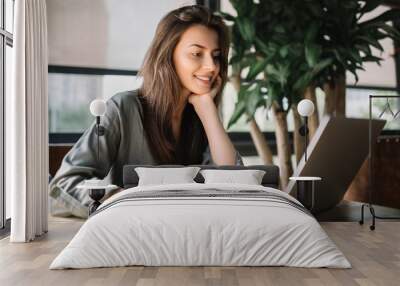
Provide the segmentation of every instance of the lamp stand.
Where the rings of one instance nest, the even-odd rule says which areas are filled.
[[[89,216],[93,213],[94,213],[101,203],[100,204],[100,200],[104,197],[105,193],[105,189],[104,188],[98,189],[93,188],[95,189],[89,189],[89,197],[94,201],[90,204],[89,209]],[[97,136],[97,161],[99,165],[100,163],[100,150],[99,146],[100,146],[99,138],[105,134],[105,130],[104,126],[101,125],[100,116],[96,116],[96,127],[95,132]]]
[[[307,154],[308,138],[309,131],[308,126],[308,117],[304,117],[304,124],[301,128],[300,126],[299,132],[301,136],[305,137],[305,143],[304,150],[305,158],[305,162],[307,162],[308,158]]]
[[[90,203],[88,211],[89,212],[89,216],[96,211],[99,206],[101,205],[100,200],[104,197],[105,193],[105,189],[104,188],[102,189],[89,189],[89,197],[94,201]]]
[[[96,127],[95,132],[97,136],[97,161],[100,162],[99,159],[99,152],[100,154],[99,145],[99,137],[104,135],[105,134],[105,130],[104,126],[101,125],[100,120],[100,116],[96,116]]]

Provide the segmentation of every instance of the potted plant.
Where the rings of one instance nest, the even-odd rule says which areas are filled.
[[[275,132],[282,179],[281,184],[285,186],[292,171],[290,146],[287,127],[287,113],[305,94],[313,95],[315,86],[322,86],[326,94],[326,114],[333,114],[332,110],[336,110],[336,114],[344,114],[345,72],[349,71],[357,76],[357,71],[361,69],[364,62],[371,61],[379,62],[380,58],[372,54],[371,47],[382,48],[378,41],[387,37],[400,39],[399,34],[388,22],[400,14],[397,10],[391,10],[368,21],[361,21],[362,16],[376,8],[383,1],[359,1],[355,0],[341,1],[337,0],[279,1],[266,0],[255,3],[250,0],[230,0],[237,13],[236,17],[223,13],[222,16],[231,23],[232,37],[232,55],[230,62],[232,69],[232,80],[238,91],[238,99],[228,127],[232,126],[243,114],[249,122],[254,121],[254,113],[259,108],[272,109],[276,122]],[[302,154],[300,141],[295,136],[295,148],[297,154]],[[293,108],[295,126],[300,124],[300,119]]]

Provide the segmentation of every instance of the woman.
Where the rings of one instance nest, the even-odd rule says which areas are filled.
[[[217,108],[221,98],[222,90],[227,78],[229,41],[227,29],[220,17],[212,15],[204,6],[186,6],[170,12],[159,23],[152,43],[146,55],[140,74],[143,78],[143,84],[140,89],[121,93],[113,96],[107,103],[107,110],[103,120],[106,131],[104,136],[100,137],[100,158],[98,162],[96,155],[97,142],[94,124],[88,129],[65,157],[60,168],[50,184],[50,194],[53,199],[51,209],[52,215],[74,215],[80,217],[87,217],[87,206],[90,201],[87,192],[75,187],[85,179],[106,177],[115,185],[122,186],[122,167],[127,164],[147,164],[151,165],[166,164],[208,164],[225,165],[242,164],[241,158],[235,150],[220,121]],[[108,189],[108,196],[113,192]]]

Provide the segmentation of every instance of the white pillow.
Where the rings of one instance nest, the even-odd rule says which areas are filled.
[[[176,184],[191,183],[195,183],[194,179],[201,168],[197,167],[185,167],[171,168],[167,167],[163,168],[158,168],[136,167],[135,170],[137,172],[139,179],[138,186],[153,185]]]
[[[261,170],[251,170],[253,169],[245,170],[225,170],[208,169],[199,171],[204,178],[206,183],[229,183],[244,184],[257,185],[261,185],[264,176],[266,172]]]

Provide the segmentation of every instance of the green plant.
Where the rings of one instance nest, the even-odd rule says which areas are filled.
[[[382,0],[362,1],[350,0],[352,1],[326,0],[322,0],[323,8],[319,17],[319,21],[323,25],[319,28],[317,45],[310,45],[310,49],[309,53],[315,53],[316,48],[321,54],[321,60],[329,59],[333,62],[316,78],[316,83],[324,89],[326,95],[325,113],[330,114],[338,114],[345,115],[345,74],[347,70],[355,76],[356,81],[358,81],[358,70],[364,70],[363,65],[366,62],[377,62],[379,65],[382,59],[379,55],[374,54],[373,47],[382,52],[383,48],[380,41],[386,38],[390,38],[396,40],[400,40],[400,32],[391,26],[391,21],[400,18],[400,9],[391,9],[375,17],[368,20],[364,20],[366,14],[371,12],[384,3]]]
[[[286,98],[289,103],[284,110],[290,108],[291,103],[300,99],[305,88],[312,82],[322,87],[327,82],[333,89],[339,77],[343,77],[346,71],[353,73],[357,81],[357,72],[364,69],[362,64],[370,61],[379,63],[383,59],[373,53],[373,48],[384,51],[379,41],[386,38],[400,40],[400,33],[390,25],[389,21],[400,18],[400,10],[393,9],[366,21],[361,20],[364,16],[383,4],[383,0],[361,1],[353,0],[343,1],[337,0],[281,1],[263,0],[258,4],[247,1],[231,1],[238,14],[237,18],[223,13],[226,19],[232,22],[233,56],[230,62],[234,71],[241,71],[248,67],[249,71],[245,77],[241,78],[242,84],[235,110],[229,123],[229,127],[234,124],[244,113],[250,119],[258,107],[270,107],[274,100],[283,108],[282,100]],[[265,80],[255,80],[261,73],[266,74]]]
[[[276,136],[279,144],[285,145],[285,150],[278,155],[285,166],[279,166],[290,171],[288,155],[290,148],[288,142],[286,116],[290,107],[302,98],[307,87],[317,85],[322,86],[326,94],[326,105],[329,109],[327,113],[332,114],[336,109],[343,115],[345,108],[345,72],[350,71],[357,77],[357,72],[363,69],[363,63],[370,61],[380,62],[381,58],[373,54],[372,47],[382,50],[379,41],[385,38],[400,39],[400,34],[388,22],[400,16],[399,10],[391,10],[367,21],[360,20],[364,15],[372,11],[384,2],[379,0],[309,0],[299,1],[283,0],[279,1],[265,0],[255,3],[251,0],[230,0],[237,13],[237,17],[222,13],[226,20],[231,23],[232,39],[232,55],[230,62],[232,69],[232,77],[238,90],[238,99],[235,105],[235,109],[229,121],[228,128],[234,124],[244,114],[249,121],[253,119],[254,114],[258,108],[272,108],[277,118]]]
[[[225,14],[223,15],[232,22],[233,56],[230,62],[234,74],[239,77],[240,87],[234,113],[231,118],[228,127],[232,126],[244,113],[249,121],[259,107],[273,108],[276,120],[276,136],[278,143],[278,156],[281,161],[280,165],[283,176],[283,185],[285,185],[292,170],[290,156],[290,148],[287,127],[286,115],[292,104],[300,100],[304,91],[318,73],[331,63],[330,59],[323,61],[316,60],[311,63],[306,61],[305,46],[305,31],[309,30],[309,24],[315,16],[309,13],[310,9],[315,11],[316,9],[310,6],[315,5],[316,1],[308,1],[302,2],[285,0],[281,1],[264,0],[257,4],[250,1],[231,1],[238,14],[236,18]],[[240,10],[244,2],[248,4],[245,9]],[[316,37],[315,33],[311,36]]]
[[[358,1],[354,0],[350,1],[324,0],[322,12],[319,18],[322,24],[319,34],[319,41],[322,48],[322,59],[332,59],[332,64],[326,68],[319,82],[332,81],[337,74],[350,71],[358,81],[357,70],[364,70],[363,63],[368,62],[377,62],[379,65],[382,58],[373,54],[372,47],[383,52],[383,48],[379,41],[386,38],[391,38],[396,40],[400,40],[400,33],[389,22],[400,18],[400,10],[396,9],[392,9],[385,12],[380,15],[366,21],[362,21],[363,17],[385,2],[381,0]]]
[[[241,85],[235,110],[229,123],[229,127],[234,124],[244,113],[251,119],[258,107],[270,107],[274,101],[285,112],[289,109],[293,101],[298,101],[305,89],[319,72],[331,64],[331,59],[320,60],[316,53],[306,55],[305,39],[307,35],[309,41],[315,40],[316,35],[315,30],[309,24],[316,17],[308,11],[317,11],[315,1],[307,1],[303,2],[284,0],[286,1],[276,1],[266,0],[256,4],[251,1],[231,1],[238,14],[237,18],[223,13],[227,20],[233,22],[232,29],[232,40],[233,56],[230,62],[234,73],[240,74]],[[247,68],[247,74],[243,76],[242,71]],[[286,98],[287,105],[282,104]]]

